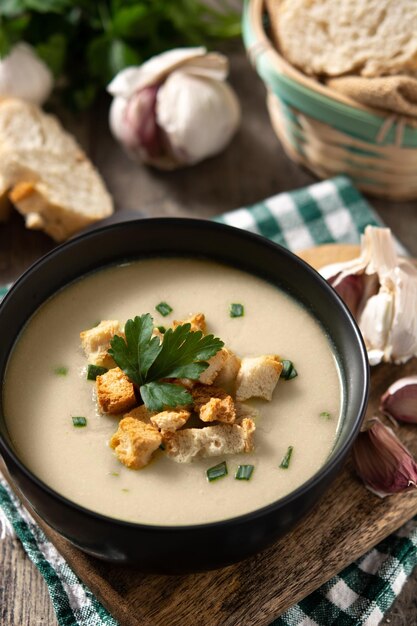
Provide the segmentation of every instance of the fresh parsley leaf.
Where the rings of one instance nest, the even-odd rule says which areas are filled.
[[[151,380],[159,380],[165,378],[189,378],[194,380],[198,379],[201,374],[208,366],[207,360],[214,356],[225,345],[222,341],[212,335],[203,336],[201,331],[192,332],[190,323],[186,323],[175,328],[175,330],[169,329],[165,332],[161,348],[154,362],[150,368],[148,373]]]
[[[125,327],[125,340],[118,335],[114,336],[111,342],[111,347],[108,352],[112,356],[119,367],[124,371],[131,381],[140,386],[146,382],[149,369],[161,350],[161,346],[157,337],[152,337],[153,327],[153,322],[152,317],[148,314],[137,316],[132,320],[127,321]]]
[[[87,424],[87,419],[83,416],[75,416],[73,417],[72,418],[73,426],[78,428],[83,427],[85,427]]]
[[[162,411],[168,407],[174,407],[187,405],[192,402],[192,396],[187,392],[185,388],[180,385],[171,383],[151,382],[140,387],[140,392],[143,400],[147,408],[151,411]]]
[[[196,380],[208,366],[207,360],[214,356],[224,345],[222,341],[212,335],[203,336],[202,331],[192,332],[190,322],[165,331],[162,344],[157,337],[152,337],[153,327],[153,317],[149,314],[144,314],[126,322],[125,329],[125,338],[115,335],[111,341],[111,347],[108,352],[133,383],[139,387],[142,398],[148,409],[157,411],[165,408],[189,404],[192,400],[191,396],[181,385],[160,381],[171,378],[189,378]]]

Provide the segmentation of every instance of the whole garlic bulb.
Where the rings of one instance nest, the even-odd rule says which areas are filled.
[[[39,58],[32,46],[22,42],[15,45],[11,50],[8,55],[0,60],[0,97],[16,97],[41,106],[48,99],[53,87],[53,76],[47,65]]]
[[[321,268],[320,272],[329,282],[349,306],[358,323],[367,347],[370,365],[376,365],[382,361],[398,363],[403,363],[417,355],[417,269],[408,261],[397,256],[392,235],[390,229],[368,226],[362,238],[360,256],[348,262],[334,264]]]
[[[225,81],[228,71],[227,58],[217,53],[207,53],[205,48],[174,49],[154,57],[140,67],[123,69],[108,86],[108,90],[114,97],[110,110],[110,127],[114,135],[133,157],[163,169],[171,169],[196,163],[223,150],[230,141],[240,122],[240,109],[238,101],[232,89]]]

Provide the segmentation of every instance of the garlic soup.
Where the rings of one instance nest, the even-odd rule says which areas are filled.
[[[99,270],[67,286],[47,301],[27,323],[9,359],[3,391],[7,427],[16,452],[29,469],[54,490],[84,507],[114,518],[147,524],[166,525],[198,524],[231,518],[264,507],[291,492],[312,477],[326,461],[336,441],[342,405],[342,387],[336,358],[324,329],[306,309],[278,288],[255,276],[227,266],[204,260],[155,258]],[[184,320],[197,311],[205,312],[208,332],[219,338],[237,356],[251,358],[273,354],[291,362],[299,375],[286,380],[279,378],[270,401],[252,398],[244,402],[255,416],[254,450],[212,458],[197,458],[189,463],[175,463],[161,450],[157,449],[150,463],[138,470],[130,469],[121,463],[109,445],[122,416],[100,413],[95,403],[96,383],[87,378],[87,360],[80,346],[80,333],[101,320],[119,320],[123,323],[134,316],[150,313],[156,325],[167,328],[175,320]],[[163,302],[173,310],[164,315],[154,308]]]

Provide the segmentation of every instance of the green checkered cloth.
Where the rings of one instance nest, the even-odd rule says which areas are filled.
[[[417,563],[417,517],[404,526],[310,595],[276,619],[270,626],[376,626],[399,593],[404,583]],[[381,225],[381,221],[346,177],[338,177],[294,192],[280,194],[248,208],[242,208],[219,217],[218,221],[256,232],[294,250],[324,243],[339,242],[358,243],[360,234],[367,224]],[[5,480],[0,477],[0,537],[12,532],[19,538],[29,557],[39,569],[47,584],[60,626],[118,626],[116,622],[71,569],[10,490]]]

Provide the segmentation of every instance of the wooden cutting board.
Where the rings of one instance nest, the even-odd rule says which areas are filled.
[[[206,626],[268,626],[279,614],[314,590],[407,521],[417,513],[417,491],[390,497],[382,500],[368,492],[356,478],[349,460],[329,491],[310,514],[290,533],[261,554],[231,567],[207,573],[185,576],[157,576],[145,575],[132,569],[101,562],[80,552],[43,523],[39,522],[47,535],[79,576],[92,590],[122,626],[194,626],[202,624]],[[390,383],[402,376],[417,374],[417,358],[402,366],[382,365],[372,369],[371,398],[367,414],[372,415],[378,408],[380,396]],[[299,254],[315,267],[357,256],[357,246],[326,245]],[[401,426],[400,437],[417,456],[417,426]]]

